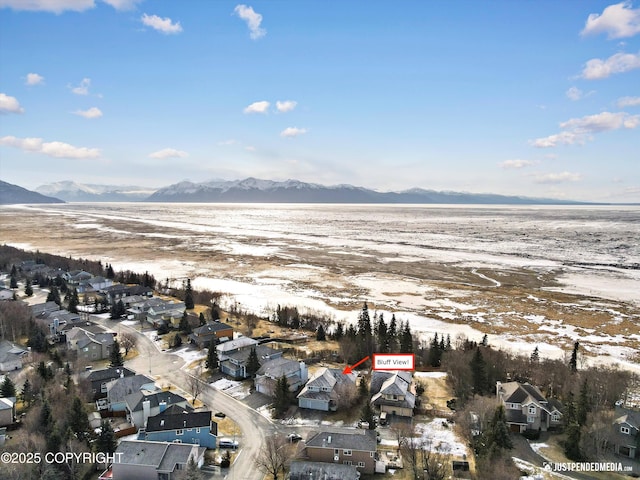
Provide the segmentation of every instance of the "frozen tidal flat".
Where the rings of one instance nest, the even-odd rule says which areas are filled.
[[[409,321],[413,329],[430,337],[434,332],[478,338],[488,332],[491,344],[528,353],[537,345],[543,355],[562,356],[577,338],[596,362],[614,362],[626,368],[640,369],[640,207],[601,207],[338,205],[123,204],[76,204],[0,208],[0,241],[14,246],[101,260],[117,268],[152,272],[158,280],[191,278],[195,286],[227,293],[226,302],[238,302],[245,309],[268,315],[279,303],[325,313],[337,320],[354,321],[363,302],[368,301],[371,309]]]

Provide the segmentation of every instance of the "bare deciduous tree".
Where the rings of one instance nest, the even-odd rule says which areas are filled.
[[[284,475],[285,467],[289,461],[294,455],[294,450],[291,444],[282,436],[277,435],[267,437],[264,445],[255,461],[256,466],[264,473],[272,476],[273,480],[277,480],[281,470]]]
[[[202,366],[199,362],[193,373],[188,376],[188,384],[189,390],[193,398],[192,404],[194,404],[198,396],[202,393],[203,383],[201,379],[202,370]]]
[[[119,337],[119,341],[120,345],[125,351],[125,356],[127,356],[130,350],[134,348],[137,343],[137,339],[135,335],[129,332],[124,332]]]
[[[350,382],[343,382],[335,386],[335,391],[337,394],[337,406],[339,410],[343,410],[351,408],[358,399],[358,393],[357,388],[355,384]]]

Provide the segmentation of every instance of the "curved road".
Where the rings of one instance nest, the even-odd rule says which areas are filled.
[[[199,398],[210,409],[223,412],[237,423],[242,433],[241,447],[234,463],[229,472],[228,479],[257,480],[262,480],[264,476],[255,466],[254,460],[258,455],[268,435],[272,435],[279,429],[272,422],[243,403],[203,382],[203,388]],[[181,369],[185,364],[183,359],[177,355],[160,351],[152,340],[136,329],[122,324],[115,324],[110,320],[92,316],[91,320],[111,330],[125,330],[135,334],[137,339],[136,349],[142,354],[135,358],[126,362],[128,367],[141,374],[151,374],[160,385],[165,381],[172,384],[189,393],[189,380],[190,375]]]

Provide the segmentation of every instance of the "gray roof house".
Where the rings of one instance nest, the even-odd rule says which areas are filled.
[[[25,359],[28,355],[28,351],[7,340],[0,340],[0,371],[9,371],[21,369]]]
[[[125,411],[127,406],[125,399],[127,396],[142,390],[151,391],[157,390],[155,386],[155,381],[141,374],[130,376],[126,376],[122,378],[118,378],[107,383],[106,387],[107,395],[106,399],[99,399],[97,403],[99,411],[107,408],[111,411]]]
[[[259,363],[263,365],[266,361],[274,359],[282,356],[283,352],[269,347],[265,345],[258,345],[248,344],[248,345],[223,354],[219,353],[220,371],[230,376],[235,379],[243,379],[248,377],[246,369],[248,359],[252,348],[255,348]],[[234,340],[217,346],[216,348],[222,346],[237,342],[239,340]]]
[[[191,343],[195,344],[200,348],[209,347],[212,340],[215,340],[214,345],[219,340],[226,338],[228,340],[233,339],[233,328],[225,323],[219,322],[211,322],[193,329],[192,333],[188,336]]]
[[[289,480],[307,480],[311,479],[326,480],[358,480],[360,477],[360,473],[354,465],[348,465],[331,463],[302,461],[292,461],[290,467]]]
[[[94,333],[80,327],[74,327],[66,332],[67,346],[68,350],[75,353],[78,359],[93,360],[109,359],[114,343],[114,333]]]
[[[270,396],[274,395],[277,382],[283,375],[286,378],[291,392],[294,392],[301,388],[307,380],[308,373],[306,364],[300,361],[279,357],[274,359],[268,360],[263,363],[256,374],[255,381],[255,386],[257,391]]]
[[[618,406],[616,406],[615,413],[615,417],[612,427],[612,434],[611,442],[614,448],[614,452],[619,455],[633,459],[640,458],[640,447],[638,440],[640,433],[640,411],[632,410]]]
[[[380,409],[381,412],[386,412],[389,414],[408,417],[412,417],[416,399],[415,392],[415,388],[412,382],[412,372],[408,371],[374,371],[372,376],[371,385],[371,403]]]
[[[337,402],[341,387],[354,388],[356,383],[357,376],[355,373],[345,374],[339,369],[331,369],[323,367],[317,371],[315,375],[308,381],[297,397],[299,407],[304,408],[325,411],[337,411]]]
[[[176,405],[184,409],[192,410],[185,398],[181,396],[168,391],[153,391],[139,390],[126,396],[125,399],[127,414],[130,422],[135,426],[139,428],[145,426],[148,418],[159,414],[163,412],[172,405]]]
[[[121,441],[116,450],[115,457],[117,461],[113,463],[112,469],[113,479],[134,480],[173,480],[178,478],[178,474],[185,468],[191,457],[200,468],[204,462],[204,455],[206,448],[195,445],[187,444],[133,440]]]
[[[135,372],[125,367],[111,367],[106,369],[91,371],[86,377],[91,384],[92,392],[94,395],[94,400],[105,397],[107,393],[107,384],[110,382],[123,377],[134,376]]]
[[[546,431],[550,428],[559,426],[562,422],[561,404],[557,400],[545,398],[538,388],[528,383],[509,382],[505,383],[496,382],[496,397],[505,407],[506,422],[512,432],[523,432],[527,430],[537,430]]]
[[[0,427],[5,427],[10,425],[14,423],[16,415],[16,411],[15,407],[16,399],[15,397],[2,397],[0,400]]]
[[[376,471],[377,453],[376,433],[372,430],[359,430],[353,433],[320,432],[307,439],[305,446],[305,454],[312,462],[323,462],[354,466],[362,473],[372,474]]]

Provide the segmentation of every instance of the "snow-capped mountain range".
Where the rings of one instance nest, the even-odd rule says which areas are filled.
[[[95,202],[142,201],[149,197],[156,189],[132,186],[97,185],[95,184],[83,184],[72,181],[61,181],[53,183],[39,186],[35,191],[44,195],[51,196],[70,202]]]

